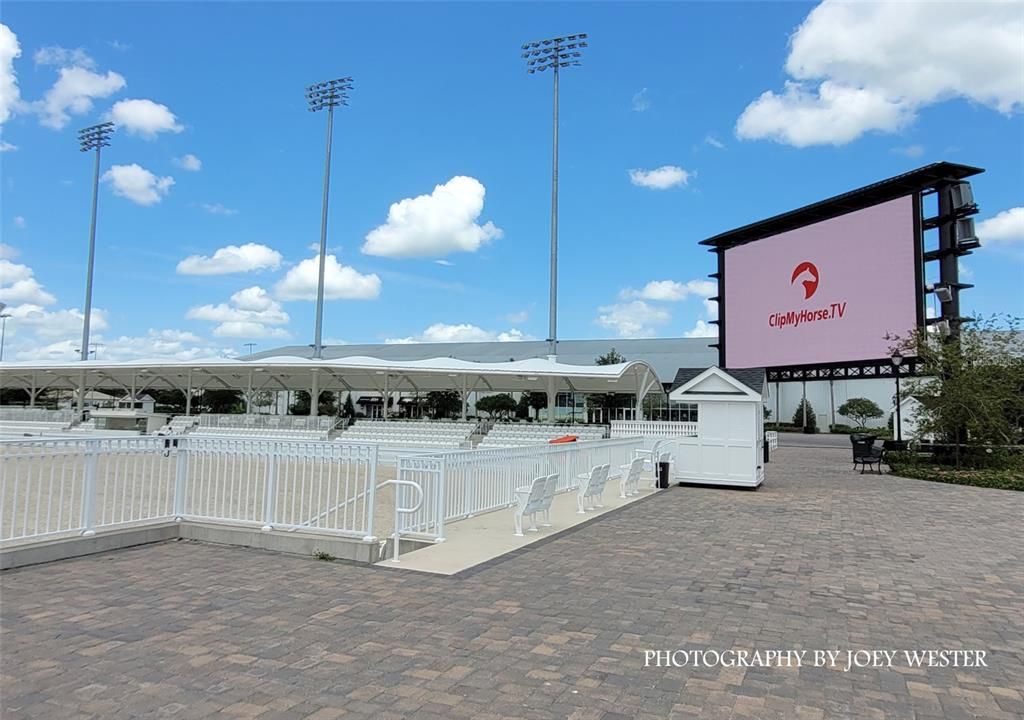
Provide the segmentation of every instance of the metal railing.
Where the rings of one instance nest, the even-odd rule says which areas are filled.
[[[633,437],[558,444],[546,444],[507,448],[492,448],[397,457],[399,479],[415,482],[423,488],[424,501],[417,512],[406,514],[402,519],[401,532],[408,536],[437,540],[444,539],[444,523],[511,506],[515,503],[515,490],[528,484],[537,477],[554,473],[559,475],[558,492],[578,487],[577,475],[590,471],[595,465],[610,464],[615,472],[632,459],[636,450],[645,447],[645,438]],[[399,487],[398,500],[406,504],[411,498],[404,497]]]
[[[775,431],[765,431],[765,440],[768,445],[770,450],[776,450],[778,447],[778,433]]]
[[[324,442],[187,437],[105,438],[26,440],[0,440],[0,544],[66,535],[89,535],[100,529],[167,521],[175,518],[203,520],[272,529],[305,530],[372,540],[375,502],[377,449],[371,446]]]
[[[652,421],[611,421],[611,437],[615,438],[636,436],[655,437],[678,437],[683,436],[696,437],[698,433],[698,422]]]

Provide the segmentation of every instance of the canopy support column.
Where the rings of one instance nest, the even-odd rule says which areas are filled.
[[[554,422],[556,418],[556,408],[555,408],[557,396],[555,388],[555,377],[548,377],[547,396],[547,418],[548,422]]]
[[[245,402],[245,415],[251,415],[251,405],[253,392],[252,385],[252,371],[250,370],[248,374],[247,386],[244,398]]]
[[[31,388],[29,392],[29,407],[34,407],[35,405],[36,398],[40,391],[37,391],[36,384],[35,373],[32,373]]]
[[[468,400],[467,381],[467,377],[463,374],[461,385],[461,414],[460,419],[464,422],[467,418]]]
[[[191,409],[193,388],[192,387],[192,370],[190,369],[187,374],[187,385],[185,393],[185,415],[187,416],[191,415]]]
[[[385,373],[383,382],[382,405],[382,420],[386,422],[388,418],[389,384],[389,374]]]
[[[319,394],[319,379],[317,370],[313,368],[312,375],[312,379],[310,397],[310,406],[309,415],[314,417],[318,416]]]

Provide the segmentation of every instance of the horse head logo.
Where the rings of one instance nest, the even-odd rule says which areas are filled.
[[[793,271],[791,278],[791,285],[797,281],[797,279],[806,273],[810,277],[801,281],[804,288],[805,296],[805,300],[811,298],[815,293],[818,288],[819,282],[819,272],[816,266],[812,262],[805,261],[798,264]]]

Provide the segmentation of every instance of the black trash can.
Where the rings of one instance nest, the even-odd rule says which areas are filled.
[[[658,462],[658,472],[657,487],[660,489],[665,489],[669,487],[669,462]]]

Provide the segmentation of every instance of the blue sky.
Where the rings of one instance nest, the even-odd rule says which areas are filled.
[[[551,75],[526,75],[518,46],[528,40],[586,31],[590,38],[583,66],[562,73],[559,336],[566,338],[673,336],[710,333],[712,255],[696,245],[702,238],[938,160],[978,165],[988,170],[973,181],[984,248],[964,262],[976,287],[962,299],[967,312],[1024,314],[1019,286],[1024,273],[1024,41],[1020,5],[903,4],[847,6],[807,3],[514,4],[154,3],[6,3],[0,21],[0,89],[3,272],[0,299],[9,305],[6,359],[68,358],[80,344],[92,159],[77,150],[76,131],[112,116],[120,125],[103,157],[97,242],[94,334],[101,357],[200,356],[312,342],[314,261],[319,232],[325,117],[307,112],[302,92],[308,83],[350,74],[356,80],[350,104],[336,115],[328,245],[333,256],[323,334],[331,343],[546,337],[551,113]],[[977,50],[968,61],[922,40],[931,30]]]

